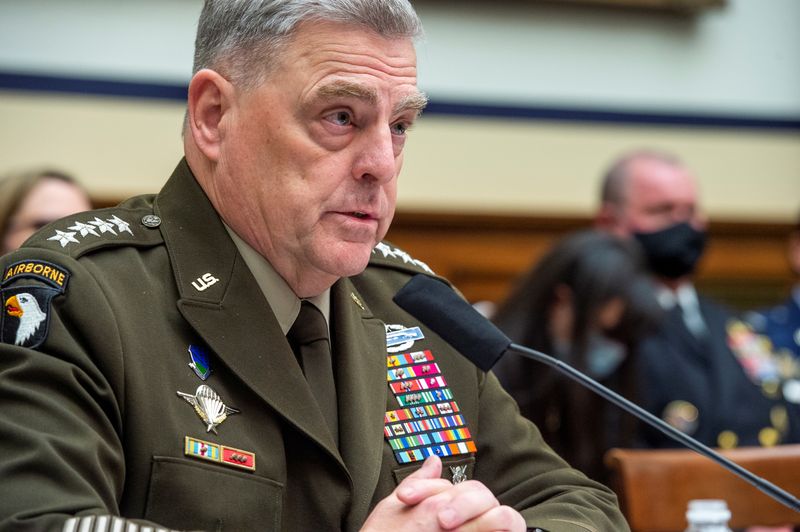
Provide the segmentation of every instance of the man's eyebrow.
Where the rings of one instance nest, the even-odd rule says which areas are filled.
[[[377,92],[373,88],[364,86],[360,84],[347,81],[340,80],[321,86],[317,91],[317,96],[322,99],[334,99],[344,97],[353,97],[374,105],[378,100]],[[419,91],[415,92],[405,96],[396,104],[393,110],[394,114],[399,114],[409,110],[415,110],[419,115],[427,105],[428,99],[426,95]]]
[[[417,115],[420,115],[427,105],[428,99],[426,95],[419,91],[413,93],[406,96],[395,106],[394,111],[395,114],[399,114],[409,110],[415,110]]]
[[[374,89],[352,82],[339,80],[322,86],[317,90],[317,95],[323,99],[333,99],[343,97],[354,97],[365,101],[371,104],[375,104],[378,99],[377,93]]]

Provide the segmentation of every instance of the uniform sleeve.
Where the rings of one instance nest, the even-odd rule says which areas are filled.
[[[536,527],[553,532],[624,531],[630,530],[619,509],[616,496],[610,489],[588,478],[579,471],[572,468],[545,443],[535,425],[520,415],[516,402],[502,389],[493,373],[483,375],[479,408],[478,447],[480,451],[475,466],[475,478],[485,483],[502,503],[513,507],[522,513],[529,527]]]
[[[22,301],[26,293],[35,296],[45,319],[37,318],[36,335],[25,340],[13,331],[22,327],[20,314],[3,307],[0,355],[0,530],[99,530],[112,526],[129,526],[126,520],[112,518],[119,513],[118,505],[125,479],[125,459],[122,445],[124,378],[119,335],[106,298],[93,278],[73,259],[44,250],[23,250],[3,259],[3,271],[8,272],[9,265],[22,263],[43,264],[58,268],[70,277],[63,290],[54,294],[45,279],[31,275],[6,276],[0,289],[4,304],[14,297]],[[74,518],[88,515],[105,516],[101,518]]]

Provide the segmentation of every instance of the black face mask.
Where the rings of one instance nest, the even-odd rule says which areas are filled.
[[[643,233],[634,233],[635,238],[641,245],[647,258],[651,271],[656,274],[664,277],[676,279],[688,274],[693,271],[704,250],[706,239],[706,231],[699,231],[686,221],[658,231]]]

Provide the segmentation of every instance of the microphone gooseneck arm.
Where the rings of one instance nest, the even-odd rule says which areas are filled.
[[[487,372],[508,350],[549,366],[581,384],[647,424],[655,428],[683,445],[712,460],[754,486],[775,500],[800,513],[800,501],[795,496],[744,468],[693,438],[678,430],[639,406],[565,363],[549,355],[514,343],[492,323],[479,313],[444,282],[422,274],[417,274],[393,298],[398,305],[427,326],[479,368]]]
[[[781,488],[744,468],[700,442],[675,428],[636,404],[563,362],[549,355],[511,342],[508,350],[551,367],[588,388],[609,401],[692,450],[713,460],[737,475],[774,499],[794,510],[800,512],[800,501],[794,496]]]

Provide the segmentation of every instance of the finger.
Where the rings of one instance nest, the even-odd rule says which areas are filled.
[[[450,493],[450,500],[438,511],[438,517],[441,527],[445,529],[453,529],[501,505],[492,492],[483,484],[477,481],[467,481],[454,486]]]
[[[411,479],[424,478],[422,479],[440,478],[441,476],[442,466],[440,458],[435,455],[430,455],[423,463],[422,467],[408,476],[406,480]]]
[[[394,493],[400,501],[408,505],[415,505],[427,498],[451,488],[452,484],[448,481],[441,478],[442,465],[440,460],[437,456],[433,455],[426,460],[421,468],[402,481]]]
[[[483,532],[489,530],[493,531],[512,532],[525,532],[527,528],[526,522],[520,513],[508,506],[495,506],[486,512],[477,516],[461,525],[457,525],[459,532]]]

